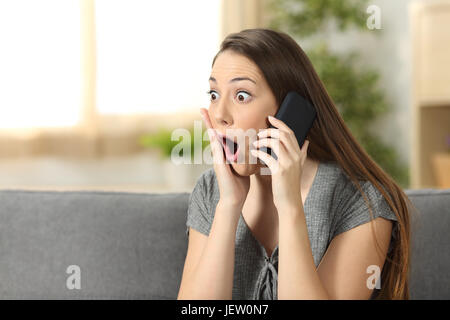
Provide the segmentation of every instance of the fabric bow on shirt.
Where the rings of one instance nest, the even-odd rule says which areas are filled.
[[[257,283],[257,287],[255,291],[253,299],[256,300],[277,300],[277,289],[278,277],[277,270],[275,266],[278,262],[277,256],[273,258],[273,263],[265,256],[265,262],[264,266],[260,272],[258,278]]]

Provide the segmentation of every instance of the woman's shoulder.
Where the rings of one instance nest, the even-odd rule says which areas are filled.
[[[333,205],[337,211],[347,212],[363,210],[367,209],[364,197],[356,185],[338,163],[335,162],[328,165],[335,174],[336,179],[336,183],[333,189]],[[359,177],[357,180],[361,189],[369,201],[382,215],[387,217],[392,220],[396,220],[396,219],[382,193],[369,179],[364,179]],[[386,191],[388,191],[382,185],[380,186]]]
[[[197,180],[196,184],[196,188],[200,190],[203,196],[205,201],[213,202],[219,198],[219,190],[214,168],[210,168],[202,172],[202,173]]]
[[[197,180],[197,183],[199,183],[206,188],[206,189],[211,188],[217,183],[214,168],[209,168],[201,173],[201,174]]]
[[[322,172],[322,176],[328,185],[331,185],[340,190],[356,188],[353,182],[350,177],[342,167],[337,161],[321,161],[320,164]],[[368,185],[371,183],[368,180],[359,178],[358,180],[361,185]]]
[[[360,194],[356,186],[347,173],[337,161],[320,161],[320,173],[318,176],[318,188],[323,195],[324,196],[328,195],[331,199],[334,206],[335,206],[339,203],[345,202],[351,198],[355,198]],[[357,179],[363,191],[370,191],[371,193],[375,192],[369,180]]]
[[[341,175],[342,171],[342,170],[338,162],[329,160],[320,160],[319,163],[319,165],[322,171],[326,171],[326,175],[330,177],[338,177]]]
[[[333,162],[328,165],[332,167],[335,174],[336,182],[336,188],[343,193],[348,193],[346,194],[352,195],[356,192],[360,193],[354,181],[350,177],[345,170],[341,167],[339,163]],[[370,180],[366,178],[358,177],[357,180],[362,190],[365,192],[375,193],[379,195],[381,194]]]
[[[345,178],[344,173],[341,167],[338,162],[334,161],[329,161],[331,160],[325,161],[319,161],[318,174],[315,175],[318,177],[318,184],[323,188],[330,189],[334,189],[343,183],[345,183]]]

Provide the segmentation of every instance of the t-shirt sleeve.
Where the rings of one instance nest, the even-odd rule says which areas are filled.
[[[208,188],[206,176],[208,172],[204,172],[197,181],[195,186],[189,197],[188,207],[187,211],[186,232],[187,238],[189,235],[189,227],[190,227],[202,233],[202,234],[209,235],[211,224],[209,217],[209,206],[207,200],[207,196]]]
[[[363,196],[357,188],[349,181],[343,189],[340,195],[339,204],[336,209],[335,216],[334,230],[332,238],[342,233],[372,220],[369,209]],[[367,197],[370,202],[372,211],[373,219],[380,217],[397,222],[397,218],[395,214],[392,210],[380,191],[374,187],[370,181],[366,181],[360,184]],[[393,230],[396,226],[396,223],[393,224]]]

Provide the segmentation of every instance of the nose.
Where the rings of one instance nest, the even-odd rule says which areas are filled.
[[[213,117],[215,121],[219,128],[222,127],[228,127],[232,126],[233,122],[233,118],[229,110],[226,105],[225,101],[221,101],[221,102],[217,104],[217,106],[214,111]]]

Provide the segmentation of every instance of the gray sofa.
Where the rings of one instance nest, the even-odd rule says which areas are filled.
[[[88,191],[42,191],[0,190],[0,299],[176,299],[187,249],[186,223],[186,211],[189,193],[156,194]],[[412,299],[450,299],[450,190],[423,189],[405,191],[419,211],[412,218],[412,266],[410,282]]]

